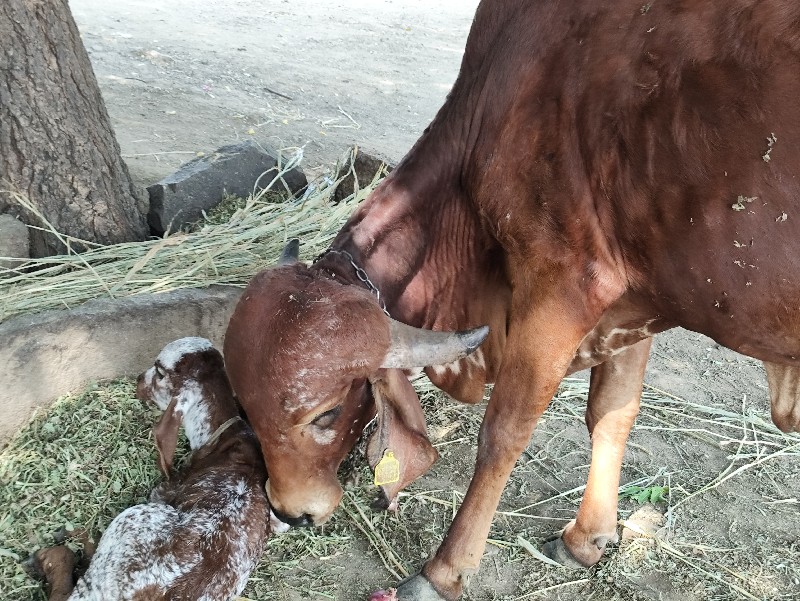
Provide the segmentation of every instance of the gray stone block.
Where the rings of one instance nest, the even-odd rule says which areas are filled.
[[[150,199],[150,209],[148,221],[152,233],[160,236],[168,229],[174,231],[200,219],[203,211],[207,211],[222,201],[224,192],[246,198],[252,192],[258,181],[258,191],[269,184],[277,173],[277,154],[270,150],[264,150],[251,141],[223,147],[209,155],[197,158],[184,165],[176,172],[148,188]],[[289,190],[295,193],[307,185],[307,180],[302,170],[296,167],[282,177]]]
[[[396,162],[371,151],[367,151],[356,146],[349,150],[344,160],[340,162],[340,176],[343,171],[349,171],[337,187],[333,195],[333,202],[339,203],[355,191],[355,182],[361,188],[372,182],[377,172],[385,165],[387,173],[394,169]],[[352,171],[350,167],[350,158],[354,154],[352,161]]]
[[[4,446],[14,433],[27,422],[36,408],[48,406],[59,396],[82,389],[90,381],[125,376],[135,376],[149,366],[166,343],[185,336],[202,336],[208,338],[221,350],[227,323],[242,292],[241,288],[226,286],[214,286],[204,289],[186,289],[162,294],[133,296],[122,299],[92,301],[72,310],[54,311],[11,319],[0,324],[0,407],[0,447]]]
[[[8,214],[0,214],[0,257],[16,257],[26,261],[30,256],[30,244],[28,228],[23,222]],[[16,261],[12,259],[0,259],[0,269],[5,268],[13,268],[23,261]]]

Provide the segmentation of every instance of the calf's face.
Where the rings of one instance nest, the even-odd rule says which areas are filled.
[[[218,425],[238,412],[224,369],[222,356],[206,338],[186,337],[169,343],[162,349],[152,366],[140,375],[137,381],[137,397],[142,400],[154,402],[164,413],[154,428],[154,435],[160,458],[160,467],[168,477],[177,442],[179,427],[183,424],[191,447],[195,449],[204,444]]]
[[[151,367],[140,374],[137,380],[137,397],[142,400],[151,400],[164,412],[174,397],[187,382],[200,379],[217,366],[207,367],[205,362],[200,357],[204,352],[215,353],[211,342],[205,338],[193,337],[186,337],[169,343],[162,349]]]
[[[425,423],[418,397],[400,369],[452,361],[472,351],[486,337],[486,328],[460,334],[420,331],[389,320],[368,290],[334,281],[299,263],[262,272],[251,281],[232,316],[225,338],[224,355],[230,381],[260,442],[270,477],[266,489],[274,513],[289,524],[319,524],[327,520],[341,499],[342,489],[337,478],[338,467],[357,441],[367,423],[377,415],[377,427],[367,446],[368,461],[373,468],[384,461],[383,475],[377,481],[387,507],[402,488],[427,470],[437,456],[425,433]]]
[[[269,474],[267,493],[274,512],[290,524],[325,522],[339,502],[343,493],[336,475],[339,466],[375,412],[374,403],[369,392],[368,376],[378,368],[389,344],[388,329],[381,318],[383,314],[367,292],[351,287],[345,287],[328,280],[315,280],[301,265],[292,265],[265,272],[256,277],[243,295],[231,319],[225,339],[224,354],[231,384],[260,442]]]

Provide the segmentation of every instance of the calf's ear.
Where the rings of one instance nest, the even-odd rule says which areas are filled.
[[[158,423],[153,428],[155,442],[159,455],[159,466],[165,477],[169,480],[178,438],[178,433],[182,420],[182,413],[176,410],[176,399],[172,399]]]
[[[439,456],[427,437],[425,420],[418,396],[401,369],[380,369],[370,380],[377,409],[377,428],[368,441],[366,454],[370,466],[374,471],[376,485],[380,487],[384,497],[377,504],[386,510],[395,500],[399,491],[426,472]]]

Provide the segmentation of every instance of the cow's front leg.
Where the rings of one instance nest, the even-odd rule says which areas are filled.
[[[466,576],[478,569],[495,511],[508,478],[518,458],[526,447],[537,421],[549,403],[573,356],[580,341],[593,324],[572,322],[562,304],[551,311],[541,311],[524,322],[511,323],[501,371],[486,410],[479,435],[475,472],[463,502],[441,546],[423,568],[422,574],[399,586],[397,598],[402,601],[453,601],[461,595]]]
[[[543,550],[546,555],[569,567],[587,567],[596,563],[602,557],[606,544],[617,541],[617,504],[621,465],[628,436],[639,410],[644,373],[653,338],[646,338],[592,369],[586,421],[592,442],[592,457],[587,486],[576,519],[567,526],[560,537],[546,543]]]

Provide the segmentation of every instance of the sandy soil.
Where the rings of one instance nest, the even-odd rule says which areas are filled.
[[[161,2],[157,0],[71,0],[70,5],[88,50],[125,158],[138,180],[146,184],[165,175],[200,151],[207,152],[221,145],[250,137],[275,148],[304,146],[306,169],[332,164],[345,148],[354,143],[385,153],[390,158],[402,157],[437,111],[456,76],[476,1],[443,0],[432,11],[424,1],[356,0],[347,2],[227,0]]]
[[[433,4],[420,0],[359,0],[345,1],[170,0],[69,0],[89,52],[123,152],[136,180],[144,185],[157,181],[193,156],[248,137],[275,148],[304,147],[306,170],[321,172],[354,142],[393,159],[401,158],[434,115],[455,79],[476,0],[441,0]],[[677,330],[658,337],[647,375],[647,382],[680,398],[726,406],[738,411],[766,410],[769,402],[761,364],[721,348],[708,338]],[[703,498],[684,523],[688,530],[701,528],[696,540],[714,540],[718,546],[757,547],[769,557],[771,547],[798,545],[800,530],[797,517],[800,479],[763,477],[759,480],[736,479]],[[669,435],[647,442],[650,466],[673,461],[668,467],[675,475],[724,466],[725,456],[715,457],[690,442],[675,442]],[[673,598],[666,580],[648,572],[637,575],[641,599]],[[495,559],[491,569],[481,570],[481,583],[470,593],[474,599],[495,598],[491,588],[504,579]],[[765,592],[761,598],[792,598],[794,584],[791,576],[778,581],[781,594]],[[573,424],[575,444],[586,446],[585,433]],[[580,478],[570,475],[560,486],[581,484]],[[763,505],[767,497],[789,500],[780,504]],[[573,598],[567,593],[556,592],[551,598]],[[584,456],[568,469],[581,466]]]

